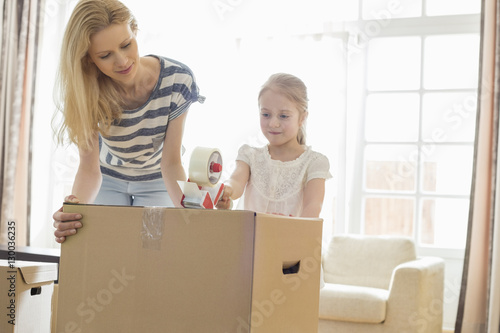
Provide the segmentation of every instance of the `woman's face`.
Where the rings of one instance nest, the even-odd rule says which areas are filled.
[[[135,35],[128,24],[113,24],[92,35],[90,40],[91,44],[89,48],[88,53],[92,61],[99,69],[103,73],[118,83],[128,84],[132,82],[137,72],[140,57],[139,56],[137,43]]]

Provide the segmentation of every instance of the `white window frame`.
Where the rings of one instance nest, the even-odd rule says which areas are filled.
[[[352,180],[350,198],[350,206],[346,207],[345,220],[347,225],[337,227],[335,232],[363,233],[364,206],[363,202],[366,197],[381,195],[385,197],[410,198],[415,199],[414,226],[413,234],[419,255],[431,255],[453,259],[463,259],[464,249],[445,248],[420,244],[418,235],[420,215],[419,203],[421,198],[454,198],[469,199],[469,195],[422,194],[417,186],[415,193],[380,191],[364,189],[364,150],[367,144],[378,144],[378,142],[366,142],[364,132],[366,99],[368,94],[377,92],[366,89],[366,71],[360,69],[366,69],[368,58],[368,52],[366,44],[359,53],[360,60],[356,63],[348,63],[349,89],[357,89],[358,92],[349,94],[348,103],[348,116],[358,118],[358,121],[351,121],[352,126],[350,130],[356,132],[356,138],[353,174],[349,175]],[[379,30],[376,36],[370,36],[375,38],[403,36],[407,37],[417,36],[422,38],[421,72],[423,69],[423,57],[425,38],[434,35],[465,34],[480,34],[480,14],[392,19],[390,24]],[[365,38],[364,42],[368,42],[366,33],[359,33],[367,30],[372,21],[351,22],[348,26],[350,33],[350,40],[359,41],[361,36]],[[421,99],[426,92],[466,92],[477,93],[477,89],[462,89],[428,90],[421,88],[417,90],[407,90],[403,92],[418,93]],[[437,142],[435,146],[444,145],[460,145],[473,146],[473,143],[465,142],[441,143]],[[415,146],[415,142],[383,142],[382,144],[411,144]],[[417,161],[416,183],[419,184],[420,178],[420,166]],[[419,147],[427,143],[420,139],[417,143]],[[422,115],[422,103],[420,103],[420,118]],[[384,91],[385,94],[392,91]]]

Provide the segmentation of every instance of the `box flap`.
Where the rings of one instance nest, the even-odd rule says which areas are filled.
[[[26,284],[31,284],[47,282],[53,281],[57,280],[57,264],[55,263],[29,262],[25,261],[16,261],[15,267],[19,269],[23,279]]]
[[[256,217],[254,262],[252,294],[252,318],[260,316],[263,322],[257,327],[252,326],[251,333],[284,332],[318,332],[320,276],[322,239],[322,219],[313,218],[307,219],[257,213]]]

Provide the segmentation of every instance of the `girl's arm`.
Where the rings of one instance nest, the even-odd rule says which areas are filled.
[[[223,209],[228,209],[230,206],[230,199],[235,200],[241,197],[244,191],[250,176],[250,168],[248,164],[242,161],[236,161],[236,167],[228,180],[224,182],[224,192],[222,198],[218,204],[216,208]]]
[[[319,217],[321,211],[325,193],[325,179],[320,178],[316,178],[307,182],[307,183],[304,189],[303,198],[303,208],[302,212],[301,217],[312,217],[316,218]]]
[[[92,143],[92,148],[88,150],[79,149],[80,162],[73,186],[72,191],[73,194],[65,198],[65,202],[82,203],[92,203],[97,195],[102,181],[102,177],[99,162],[99,151],[98,134],[96,133]],[[79,220],[83,217],[77,213],[63,213],[62,207],[53,214],[54,223],[53,224],[56,229],[54,233],[57,242],[61,243],[65,241],[66,237],[77,233],[77,229],[83,226]]]
[[[162,154],[161,165],[162,176],[167,190],[176,208],[177,207],[182,207],[181,202],[183,194],[177,182],[179,180],[186,181],[186,174],[182,164],[181,156],[182,142],[185,122],[187,115],[187,111],[173,120],[169,121],[165,137]]]

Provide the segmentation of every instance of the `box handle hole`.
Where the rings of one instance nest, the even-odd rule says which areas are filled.
[[[41,286],[39,287],[37,287],[31,288],[31,296],[33,296],[40,295],[42,290]]]
[[[289,262],[283,262],[283,265],[282,270],[284,275],[293,274],[297,274],[300,268],[300,259],[299,261]]]

